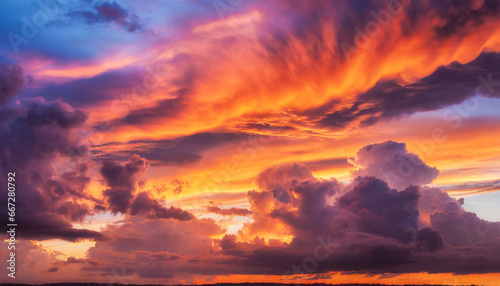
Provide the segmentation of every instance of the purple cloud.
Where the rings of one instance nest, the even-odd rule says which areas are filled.
[[[410,153],[406,150],[406,144],[389,141],[381,143],[368,145],[360,149],[354,158],[349,161],[360,169],[353,172],[353,176],[373,176],[385,180],[391,188],[402,190],[411,185],[422,185],[429,184],[438,176],[439,172],[435,167],[433,168],[425,164],[416,154]]]

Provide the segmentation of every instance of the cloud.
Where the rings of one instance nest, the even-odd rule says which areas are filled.
[[[201,259],[208,256],[216,250],[210,237],[225,233],[212,219],[195,219],[186,221],[159,219],[154,218],[150,219],[143,216],[130,217],[119,226],[111,226],[104,230],[102,234],[114,238],[110,241],[98,241],[95,246],[89,249],[88,259],[99,263],[95,266],[89,266],[84,270],[95,272],[97,271],[109,276],[116,267],[122,265],[124,256],[134,260],[134,264],[127,267],[133,273],[137,273],[143,277],[171,277],[179,271],[183,272],[190,271],[189,266],[182,270],[188,260],[192,260],[192,267],[197,268],[194,260]]]
[[[418,202],[420,195],[418,187],[409,187],[406,189],[398,192],[391,190],[385,182],[372,177],[361,177],[356,180],[354,188],[341,197],[336,202],[336,206],[346,212],[340,217],[349,218],[348,224],[355,225],[355,231],[376,234],[385,237],[397,239],[399,241],[405,243],[411,242],[415,240],[415,232],[418,226],[419,211],[418,210]]]
[[[291,204],[285,204],[274,210],[270,214],[271,217],[278,219],[288,226],[290,226],[295,237],[296,242],[305,243],[314,243],[315,236],[325,232],[329,229],[330,221],[333,209],[329,204],[329,202],[335,194],[339,193],[342,186],[333,178],[330,180],[323,180],[314,182],[309,180],[298,183],[289,189],[289,195],[293,198]]]
[[[195,218],[193,214],[176,207],[171,206],[168,208],[164,207],[159,201],[151,197],[150,191],[142,192],[136,194],[136,187],[139,183],[139,177],[145,173],[149,166],[149,162],[135,154],[130,157],[126,163],[121,163],[110,160],[103,160],[100,172],[106,183],[109,188],[102,192],[108,204],[106,209],[108,209],[115,213],[122,212],[120,213],[129,214],[133,216],[146,216],[150,218],[157,218],[183,220],[191,220]]]
[[[308,167],[302,164],[296,163],[289,163],[287,164],[283,164],[276,166],[271,167],[265,170],[258,175],[256,179],[256,182],[260,189],[264,190],[271,191],[277,188],[283,188],[287,189],[294,184],[299,181],[314,179],[313,175]]]
[[[333,167],[337,167],[349,168],[353,166],[348,162],[348,159],[344,157],[339,157],[341,158],[334,158],[324,159],[305,161],[299,162],[309,167],[311,171],[316,171],[328,169]]]
[[[10,116],[0,124],[0,140],[2,144],[0,150],[1,169],[0,182],[7,184],[7,174],[15,171],[16,186],[18,195],[16,199],[16,222],[26,228],[21,234],[21,238],[42,240],[53,238],[59,238],[74,241],[85,238],[99,239],[103,236],[99,232],[83,229],[74,229],[71,222],[82,222],[85,216],[91,214],[91,207],[97,200],[85,190],[90,179],[87,174],[89,164],[88,157],[88,146],[82,139],[80,134],[85,132],[86,115],[79,111],[60,101],[46,101],[39,98],[34,99],[22,99],[18,102],[9,105],[11,112]],[[2,219],[7,220],[6,213],[2,213]],[[0,201],[7,204],[5,195]]]
[[[228,256],[225,263],[234,263],[244,267],[255,267],[258,273],[276,274],[295,265],[304,273],[318,272],[333,271],[353,271],[367,273],[437,272],[474,273],[494,272],[499,270],[489,264],[500,260],[496,245],[500,240],[499,223],[490,223],[463,209],[463,199],[455,200],[438,188],[411,186],[399,191],[392,189],[383,180],[372,177],[357,177],[348,187],[334,181],[316,180],[297,181],[286,190],[291,200],[286,202],[268,190],[249,192],[255,222],[245,226],[241,233],[248,234],[249,230],[263,228],[266,222],[282,229],[280,223],[287,225],[284,229],[294,237],[290,243],[277,247],[262,245],[255,241],[251,243],[238,242],[238,237],[228,236],[220,241],[221,251]],[[467,269],[459,266],[483,259],[489,262],[482,267]],[[386,147],[390,152],[395,146],[407,155],[404,146],[393,142],[381,144],[374,149]],[[263,187],[273,186],[272,175]],[[315,256],[315,262],[306,267],[305,261],[310,261]],[[284,180],[278,175],[275,183],[279,185]],[[384,161],[373,160],[372,165],[380,163],[384,166]],[[326,258],[317,258],[318,253],[324,253]],[[369,145],[360,150],[372,149]],[[376,154],[386,154],[378,150]],[[288,261],[285,265],[278,261]],[[262,173],[267,174],[271,168]]]
[[[489,222],[481,219],[474,213],[465,211],[461,208],[457,208],[456,210],[449,209],[444,212],[438,212],[431,215],[430,218],[432,228],[440,232],[447,243],[454,246],[476,246],[487,242],[492,243],[500,237],[500,222]]]
[[[465,1],[458,3],[449,0],[447,1],[443,1],[433,7],[433,13],[437,14],[439,21],[434,22],[434,29],[436,37],[444,38],[459,34],[484,24],[488,18],[496,17],[500,11],[500,5],[495,1]],[[424,17],[419,18],[415,11],[422,11],[425,7],[425,3],[418,3],[410,2],[411,10],[408,11],[408,15],[414,14],[410,18],[412,20],[403,27],[407,32],[417,25],[423,23]]]
[[[76,258],[71,256],[66,259],[66,261],[61,260],[56,263],[58,265],[78,264],[83,264],[88,261],[84,260],[83,258],[79,259]]]
[[[429,184],[438,176],[439,172],[435,167],[433,168],[427,165],[416,155],[407,151],[405,143],[399,143],[391,141],[387,141],[382,143],[368,145],[360,149],[357,153],[355,158],[351,158],[350,162],[360,169],[353,172],[353,176],[373,176],[385,180],[391,188],[402,190],[411,185],[424,185]]]
[[[373,12],[388,8],[385,2],[276,1],[271,3],[251,2],[249,11],[212,24],[200,25],[178,42],[151,47],[166,57],[175,57],[182,64],[171,72],[184,75],[168,81],[171,85],[145,107],[139,107],[120,119],[111,120],[124,132],[112,138],[142,138],[128,143],[115,142],[99,146],[98,153],[109,159],[102,162],[100,172],[107,186],[103,193],[105,202],[96,206],[96,200],[88,191],[90,162],[79,152],[75,154],[67,150],[89,151],[78,136],[86,127],[86,115],[59,101],[32,99],[9,104],[13,94],[7,96],[0,112],[0,139],[7,143],[0,148],[2,174],[15,170],[23,181],[20,222],[31,230],[22,234],[31,239],[61,238],[69,240],[106,237],[89,250],[89,262],[54,265],[60,274],[67,265],[85,264],[84,271],[104,276],[111,275],[116,267],[122,267],[135,275],[149,278],[222,274],[280,274],[297,264],[306,272],[349,271],[368,273],[434,272],[477,273],[499,270],[498,224],[484,221],[462,208],[463,201],[452,199],[441,190],[419,186],[432,182],[439,172],[405,149],[405,144],[390,141],[364,147],[352,161],[360,167],[352,184],[346,185],[334,179],[320,179],[313,176],[310,168],[344,164],[344,160],[330,159],[284,164],[266,169],[255,180],[259,189],[247,192],[251,210],[213,207],[207,210],[222,214],[251,213],[252,217],[238,235],[228,235],[212,220],[202,220],[177,207],[166,207],[148,190],[137,190],[148,161],[155,165],[186,165],[201,162],[205,153],[227,144],[237,143],[250,136],[232,131],[236,126],[263,133],[274,126],[288,132],[316,133],[308,124],[340,128],[366,126],[381,120],[392,119],[461,102],[472,95],[480,75],[487,79],[490,73],[496,77],[497,53],[483,53],[477,60],[465,65],[483,50],[495,50],[491,27],[498,22],[498,3],[487,1],[434,4],[430,2],[403,2],[400,17],[394,17],[378,37],[372,37],[348,59],[343,57],[341,43],[354,41],[356,28],[363,28],[372,20]],[[129,32],[143,30],[142,22],[116,2],[99,2],[87,10],[75,11],[72,15],[95,27],[114,23]],[[83,221],[96,208],[125,214],[121,223],[108,225],[101,233],[73,228],[72,223]],[[113,94],[113,77],[106,74],[99,78],[70,82],[65,87],[73,91],[91,84]],[[274,110],[291,117],[310,116],[303,122],[268,122]],[[92,104],[103,98],[91,89],[85,103]],[[155,133],[154,140],[145,139],[154,131],[149,126],[169,126],[168,130]],[[319,253],[324,257],[315,267],[303,262]],[[240,120],[259,118],[259,123],[242,124]],[[60,96],[78,102],[76,94]],[[122,144],[127,145],[115,152],[109,150]],[[59,92],[45,96],[59,99]],[[0,175],[0,184],[5,185],[5,175]],[[482,92],[490,91],[483,85]],[[386,176],[391,171],[396,177]]]
[[[488,1],[474,5],[459,3],[457,10],[449,1],[431,9],[432,3],[425,1],[419,5],[408,1],[371,1],[367,2],[351,1],[302,3],[298,1],[275,1],[270,5],[257,2],[245,4],[245,10],[231,18],[218,21],[208,18],[195,19],[192,30],[175,38],[175,42],[155,43],[153,50],[167,51],[154,62],[166,64],[168,73],[161,75],[166,87],[155,91],[147,106],[135,106],[128,115],[119,114],[112,121],[117,128],[115,135],[123,135],[133,139],[147,137],[153,132],[166,138],[217,129],[222,126],[227,130],[248,130],[253,133],[266,132],[274,126],[290,133],[311,134],[328,126],[337,129],[363,127],[385,119],[398,118],[421,111],[436,110],[448,105],[462,102],[479,83],[477,76],[497,75],[493,65],[488,66],[487,61],[477,62],[481,69],[465,63],[473,61],[483,50],[496,52],[495,40],[497,36],[490,27],[495,25],[498,20],[496,4]],[[349,59],[345,58],[341,44],[352,44],[361,30],[373,23],[377,24],[378,32],[368,36]],[[270,121],[285,110],[295,121],[287,123]],[[462,26],[443,36],[435,30]],[[483,21],[467,22],[468,12],[474,19],[483,17]],[[390,14],[387,21],[378,19],[383,12]],[[160,130],[156,127],[165,124],[173,126],[167,130]],[[394,2],[400,10],[389,13]],[[268,70],[264,76],[255,70]],[[407,46],[406,41],[415,41],[415,45]],[[129,131],[131,127],[136,131],[133,136]],[[420,24],[413,28],[408,22]],[[377,53],[378,57],[372,57],[371,53]]]
[[[235,208],[235,207],[224,209],[220,208],[216,206],[207,206],[207,211],[213,213],[225,216],[248,216],[252,214],[251,210],[240,208]]]
[[[159,186],[155,185],[152,186],[153,192],[157,195],[164,195],[168,193],[170,193],[174,195],[175,196],[181,194],[181,193],[189,188],[189,182],[178,179],[173,179],[170,184],[163,184]]]
[[[465,64],[454,62],[449,65],[440,67],[434,72],[428,76],[411,83],[407,83],[400,79],[384,80],[379,81],[376,85],[358,96],[352,105],[337,110],[327,114],[319,121],[322,125],[337,128],[344,128],[357,121],[362,126],[372,125],[381,120],[396,119],[420,112],[438,110],[455,104],[459,104],[476,95],[500,98],[500,93],[495,80],[500,77],[497,67],[500,63],[500,53],[482,53],[477,59]]]
[[[445,247],[445,243],[440,233],[430,228],[425,228],[416,232],[416,245],[417,251],[430,251],[432,252],[444,249]]]
[[[137,154],[152,162],[153,165],[182,165],[195,163],[201,160],[203,153],[218,147],[235,142],[239,142],[252,137],[252,135],[241,133],[221,133],[203,132],[175,139],[155,140],[134,140],[127,143],[134,147],[128,148],[121,143],[110,143],[96,147],[103,150],[101,156],[106,157],[120,159],[133,154]],[[119,148],[124,149],[114,153],[106,153],[106,148],[112,146],[116,146],[123,145]]]
[[[67,14],[72,17],[79,17],[85,21],[86,23],[90,25],[98,23],[115,23],[127,31],[130,32],[140,31],[144,29],[143,25],[140,20],[138,16],[134,14],[130,14],[126,9],[122,7],[117,3],[113,1],[114,2],[105,2],[101,4],[95,4],[92,8],[94,9],[88,10],[74,11]]]
[[[136,68],[127,68],[105,72],[89,78],[78,78],[67,82],[61,83],[50,82],[45,84],[41,87],[33,87],[24,89],[22,93],[24,97],[36,97],[41,96],[48,100],[55,100],[60,99],[69,104],[75,108],[87,108],[105,101],[109,101],[115,99],[121,99],[120,97],[131,93],[136,86],[141,86],[144,75]]]
[[[187,189],[189,187],[189,183],[185,181],[177,179],[173,179],[170,185],[175,187],[174,188],[173,191],[172,191],[174,195],[178,195],[183,192],[183,190]]]
[[[272,193],[268,191],[260,191],[252,190],[247,193],[249,202],[250,202],[253,222],[246,222],[243,228],[239,231],[239,235],[247,239],[252,239],[255,237],[272,237],[278,235],[278,237],[290,233],[289,229],[276,218],[270,216],[271,212],[279,206],[281,202],[275,199]]]
[[[190,213],[179,208],[174,207],[166,208],[162,206],[159,202],[153,199],[146,193],[139,193],[135,198],[133,202],[130,207],[130,215],[145,215],[151,218],[164,218],[168,219],[171,218],[179,220],[189,220],[194,219],[194,215]]]
[[[100,171],[101,174],[110,188],[105,190],[103,194],[106,198],[110,209],[115,213],[120,212],[125,213],[130,206],[132,198],[134,197],[135,186],[136,182],[136,176],[146,171],[148,165],[144,159],[137,155],[134,155],[129,158],[128,162],[122,165],[114,161],[108,160],[103,161]]]
[[[493,179],[495,180],[490,180],[478,182],[476,181],[459,183],[457,184],[451,184],[446,186],[445,189],[449,190],[458,191],[472,191],[476,193],[485,192],[492,192],[500,190],[500,180],[498,179]],[[447,172],[451,174],[451,171],[457,172],[457,170],[452,170]]]
[[[9,66],[2,63],[0,63],[0,105],[10,100],[15,93],[23,86],[24,82],[23,75],[23,71],[20,66],[16,65]]]
[[[420,190],[421,196],[419,202],[419,209],[420,213],[421,223],[426,226],[430,226],[430,215],[437,213],[445,212],[451,210],[457,210],[462,209],[462,205],[464,204],[464,199],[459,199],[459,200],[452,198],[444,191],[438,188],[422,187]]]
[[[371,177],[358,178],[353,184],[352,188],[330,204],[326,203],[335,189],[330,186],[330,192],[314,192],[317,184],[299,184],[308,191],[303,199],[317,204],[301,202],[297,208],[283,212],[283,204],[279,205],[271,215],[291,226],[294,238],[290,244],[277,247],[262,245],[256,242],[250,243],[237,242],[237,237],[227,236],[220,241],[221,250],[226,256],[223,263],[230,263],[241,266],[236,273],[247,273],[249,267],[254,267],[254,273],[279,274],[292,269],[302,273],[319,273],[331,271],[354,271],[364,273],[443,272],[470,273],[498,272],[498,267],[491,267],[491,262],[500,261],[495,242],[500,238],[498,233],[491,233],[488,240],[476,241],[474,250],[457,247],[452,240],[447,239],[449,235],[440,233],[438,226],[419,228],[419,207],[420,191],[418,187],[410,187],[403,191],[391,190],[384,181]],[[489,261],[482,267],[466,268],[459,266],[481,260]],[[453,236],[465,238],[470,236],[454,232]],[[308,223],[299,223],[294,217],[299,218]]]
[[[23,282],[28,281],[35,281],[39,276],[52,275],[54,274],[48,273],[54,263],[58,262],[57,253],[46,249],[41,245],[34,241],[26,240],[17,240],[15,261],[16,269],[16,279],[23,280]],[[0,254],[6,257],[10,257],[10,251],[6,247],[0,251]],[[10,266],[8,261],[5,258],[0,265],[6,269]]]
[[[409,186],[402,190],[393,189],[384,181],[376,177],[358,176],[348,186],[333,179],[317,179],[305,165],[291,163],[270,167],[255,178],[260,190],[254,190],[247,193],[252,208],[244,213],[251,214],[253,221],[247,223],[237,235],[225,233],[213,220],[193,218],[189,220],[161,218],[161,212],[168,210],[144,192],[137,195],[123,224],[110,225],[102,232],[109,240],[97,242],[89,251],[88,259],[93,265],[87,264],[83,270],[108,275],[115,266],[125,266],[128,273],[150,278],[172,278],[182,273],[183,277],[194,275],[229,274],[255,274],[282,275],[294,267],[303,273],[322,273],[332,271],[351,271],[370,274],[419,272],[471,274],[499,271],[500,253],[498,249],[500,238],[500,223],[489,223],[462,209],[463,200],[452,199],[440,189],[427,187]],[[404,144],[390,142],[363,147],[361,151],[374,150],[380,155],[397,150],[407,156]],[[226,215],[238,215],[243,209],[209,206],[207,211]],[[488,261],[473,267],[462,267],[479,261]],[[292,237],[291,242],[284,242],[280,237]],[[125,265],[123,257],[135,263]],[[380,163],[384,165],[384,161],[374,160],[373,164]]]

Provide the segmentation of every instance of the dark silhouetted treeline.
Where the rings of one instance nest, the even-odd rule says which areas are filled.
[[[238,286],[242,285],[245,286],[297,286],[301,285],[306,286],[451,286],[453,285],[435,284],[406,284],[402,285],[386,284],[354,284],[350,283],[336,284],[331,284],[317,283],[311,284],[287,283],[289,284],[281,283],[219,283],[215,284],[201,284],[196,286]],[[130,286],[164,286],[167,284],[129,284],[107,283],[56,283],[34,284],[8,283],[0,283],[0,285],[32,286],[98,286],[121,286],[125,285]],[[478,286],[473,284],[471,285],[461,285],[464,286]],[[172,286],[186,286],[184,285],[169,285]]]

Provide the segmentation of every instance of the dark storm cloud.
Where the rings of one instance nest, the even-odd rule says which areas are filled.
[[[63,129],[69,129],[81,127],[88,117],[85,114],[78,110],[74,110],[68,105],[60,101],[56,101],[45,104],[41,102],[25,100],[29,109],[26,115],[22,120],[18,121],[26,126],[33,126],[37,127],[55,125]],[[49,148],[55,148],[52,143],[47,142],[45,143],[41,142],[37,142],[42,146],[49,144],[51,144]],[[46,134],[41,136],[47,136]]]
[[[276,247],[269,247],[237,242],[234,238],[226,237],[221,246],[222,252],[235,257],[221,263],[234,263],[247,267],[255,267],[258,273],[279,274],[291,269],[292,265],[297,265],[302,273],[312,272],[304,268],[304,261],[312,259],[319,249],[327,258],[316,259],[317,265],[313,272],[338,271],[353,271],[366,273],[443,272],[453,272],[462,274],[495,272],[500,270],[490,264],[500,262],[500,253],[498,249],[500,238],[500,223],[492,223],[480,219],[474,214],[463,210],[463,199],[459,200],[452,199],[444,192],[436,188],[410,186],[400,191],[389,188],[388,183],[373,177],[359,177],[349,186],[344,186],[334,181],[318,181],[310,180],[294,182],[286,189],[272,190],[276,204],[270,204],[268,199],[257,204],[268,191],[256,192],[250,196],[254,216],[258,215],[256,206],[262,205],[275,208],[268,215],[268,220],[276,218],[290,227],[295,237],[288,246]],[[382,155],[388,155],[383,149],[390,149],[396,142],[387,142],[372,150]],[[421,216],[428,216],[429,226],[422,226]],[[461,266],[486,260],[478,266],[471,268]],[[386,170],[397,172],[398,165],[382,167]],[[254,224],[262,224],[266,218],[255,217]],[[286,202],[282,198],[285,192],[294,198]],[[372,157],[373,165],[385,162]],[[281,176],[276,176],[276,184],[282,184]],[[284,174],[294,174],[287,169],[280,170]],[[368,145],[360,150],[371,149]],[[289,261],[285,265],[279,261]],[[405,149],[402,154],[408,154]]]
[[[357,231],[375,234],[385,237],[394,238],[401,242],[406,243],[414,241],[415,237],[415,232],[418,226],[419,211],[418,210],[418,202],[420,194],[418,187],[409,187],[403,191],[399,191],[391,190],[385,182],[372,177],[359,177],[354,188],[336,201],[337,207],[348,212],[349,216],[357,226]]]
[[[500,76],[498,69],[500,62],[500,54],[494,53],[483,53],[475,60],[466,64],[454,63],[439,68],[432,74],[413,83],[407,84],[401,84],[399,80],[381,80],[373,87],[364,93],[359,95],[352,106],[335,111],[324,116],[319,122],[323,125],[342,129],[352,122],[362,117],[364,118],[360,125],[372,125],[380,120],[398,118],[419,112],[437,110],[451,105],[458,104],[475,95],[481,95],[491,97],[500,97],[500,92],[498,80]]]
[[[100,171],[108,186],[113,187],[118,187],[133,188],[135,183],[135,175],[140,172],[144,172],[147,167],[146,161],[139,156],[135,155],[129,158],[128,162],[123,165],[113,161],[103,161]]]
[[[78,17],[84,20],[86,23],[90,25],[98,23],[115,23],[127,31],[130,32],[140,31],[144,29],[143,25],[141,21],[137,15],[131,13],[114,1],[112,2],[105,2],[101,4],[96,4],[89,10],[85,10],[75,11],[68,13],[68,16],[73,17]]]
[[[152,165],[165,165],[170,164],[181,165],[195,163],[201,160],[203,153],[217,147],[223,146],[225,144],[233,143],[252,138],[252,135],[241,133],[219,133],[203,132],[175,139],[157,140],[147,140],[131,141],[127,143],[133,145],[139,144],[139,148],[135,146],[133,150],[127,150],[121,146],[125,150],[109,154],[99,154],[104,157],[108,156],[111,158],[122,159],[133,154],[137,154],[151,162]],[[111,143],[100,147],[105,147],[119,143]]]
[[[42,240],[46,239],[57,238],[73,241],[85,238],[102,238],[101,233],[89,230],[72,228],[71,222],[82,222],[83,218],[92,213],[87,204],[75,202],[75,198],[92,203],[95,199],[84,191],[89,181],[87,174],[88,166],[85,157],[88,147],[79,140],[77,133],[83,131],[86,115],[79,111],[60,101],[48,101],[39,98],[35,99],[23,99],[18,103],[8,105],[12,113],[0,125],[0,160],[2,173],[0,177],[0,181],[6,185],[8,172],[15,172],[17,191],[20,195],[16,197],[16,223],[24,226],[24,231],[20,234],[22,238]],[[52,164],[56,161],[63,167],[57,175]],[[5,206],[7,196],[2,196],[1,200]],[[6,213],[1,213],[2,219],[7,222]],[[68,165],[64,165],[64,161],[69,161]]]
[[[314,240],[314,236],[318,235],[329,229],[330,220],[334,211],[333,207],[328,205],[328,199],[339,192],[340,186],[336,180],[331,180],[314,182],[312,181],[305,181],[297,184],[290,188],[290,194],[293,194],[294,199],[290,204],[298,209],[290,209],[289,204],[283,207],[276,209],[271,213],[271,217],[277,218],[293,228],[297,242],[298,241],[309,243]],[[283,194],[279,197],[283,198]]]
[[[433,252],[439,250],[445,249],[445,244],[443,239],[440,233],[430,228],[425,228],[416,232],[416,243],[417,251],[429,251]]]
[[[133,202],[130,207],[130,215],[145,215],[151,218],[162,218],[169,219],[171,218],[179,220],[190,220],[195,218],[194,215],[189,212],[183,210],[172,206],[168,208],[163,207],[159,202],[151,198],[148,193],[139,193],[135,198]]]
[[[129,158],[128,162],[123,165],[117,162],[109,160],[102,161],[102,165],[100,172],[109,187],[103,193],[108,203],[110,210],[116,213],[119,212],[126,213],[127,209],[130,207],[131,201],[134,196],[136,181],[136,175],[145,171],[148,165],[144,159],[137,155],[134,155]]]
[[[327,202],[332,200],[333,196],[339,194],[343,188],[341,184],[334,180],[312,182],[306,181],[294,185],[289,191],[294,196],[290,207],[286,201],[284,205],[271,212],[270,216],[279,219],[293,229],[296,241],[307,245],[314,244],[317,236],[334,233],[343,234],[347,231],[352,231],[368,233],[388,238],[392,238],[404,243],[413,242],[418,223],[419,214],[418,210],[419,190],[414,186],[400,192],[390,189],[384,181],[371,177],[361,177],[355,180],[353,189],[338,198],[332,206]]]
[[[269,239],[267,243],[257,236],[250,242],[241,242],[236,235],[226,235],[220,239],[209,239],[217,232],[213,220],[171,220],[159,219],[157,209],[165,209],[145,193],[138,195],[131,209],[132,215],[124,225],[104,231],[104,235],[115,239],[97,243],[89,252],[89,258],[100,263],[86,270],[106,272],[111,263],[120,263],[124,256],[133,258],[138,264],[129,271],[144,277],[170,277],[179,272],[195,274],[252,274],[287,275],[293,273],[322,273],[332,271],[345,271],[361,273],[400,273],[417,272],[470,274],[500,271],[500,223],[490,223],[463,209],[463,199],[455,200],[438,188],[410,186],[399,191],[391,188],[383,180],[373,177],[356,177],[350,185],[345,185],[333,179],[326,180],[313,177],[305,165],[290,163],[267,168],[256,179],[261,190],[248,192],[253,221],[243,225],[242,233],[259,233],[255,230],[285,230],[294,237],[290,243]],[[365,147],[360,150],[370,149],[381,154],[395,146],[403,147],[394,142],[385,142],[376,147]],[[224,211],[233,215],[235,211],[212,206],[209,211],[217,213]],[[397,171],[397,166],[387,165],[385,170]]]
[[[287,208],[287,204],[278,205],[271,215],[292,227],[295,237],[289,245],[276,247],[238,242],[235,237],[227,236],[220,241],[221,252],[226,255],[221,264],[229,263],[239,265],[237,273],[248,273],[248,267],[261,274],[282,274],[292,270],[294,265],[302,273],[318,273],[330,271],[352,271],[364,273],[453,272],[462,274],[496,272],[500,268],[491,265],[500,261],[498,224],[479,220],[475,215],[464,211],[460,204],[440,191],[444,195],[438,198],[449,205],[445,213],[455,216],[455,212],[460,213],[457,218],[445,216],[437,208],[432,216],[432,227],[419,228],[419,200],[421,195],[419,187],[411,186],[403,191],[391,190],[384,181],[371,177],[358,177],[350,189],[331,204],[325,203],[339,190],[333,183],[323,189],[317,186],[322,183],[301,182],[289,191],[297,195],[297,200],[292,202],[296,208]],[[462,267],[480,261],[485,261],[474,267]]]
[[[132,190],[125,188],[120,187],[116,187],[103,191],[103,195],[105,196],[109,206],[110,210],[115,213],[120,212],[125,213],[131,203],[133,197]]]
[[[12,106],[17,112],[17,117],[3,123],[0,130],[3,144],[2,153],[5,159],[10,158],[16,158],[15,161],[9,160],[11,164],[22,165],[29,165],[30,161],[34,159],[42,159],[57,154],[68,154],[68,147],[78,148],[80,143],[72,136],[71,131],[82,127],[86,119],[86,115],[79,111],[73,109],[67,105],[59,101],[48,102],[38,99],[22,100],[20,106]],[[34,177],[32,181],[37,180]]]
[[[18,65],[14,65],[10,66],[0,63],[0,105],[10,100],[17,91],[22,87],[24,82],[22,69]]]
[[[106,183],[109,188],[103,191],[104,196],[108,205],[106,209],[108,209],[115,213],[121,212],[125,214],[128,213],[133,216],[143,216],[151,218],[168,219],[174,219],[184,221],[195,219],[195,216],[191,213],[172,206],[168,208],[164,207],[160,202],[150,196],[148,192],[142,192],[136,195],[136,188],[139,183],[139,176],[145,172],[150,164],[143,158],[134,153],[126,163],[122,163],[110,160],[106,160],[102,162],[102,166],[100,172]]]
[[[70,241],[77,241],[81,239],[96,239],[100,240],[105,238],[99,232],[83,229],[74,229],[69,221],[56,214],[44,213],[38,213],[35,211],[31,213],[27,215],[18,215],[18,224],[23,224],[23,232],[19,235],[23,238],[28,239],[44,240],[48,239],[59,238]],[[21,208],[22,204],[18,207]]]

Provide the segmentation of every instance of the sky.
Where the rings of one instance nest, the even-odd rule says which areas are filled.
[[[125,1],[28,0],[24,1],[2,0],[0,4],[0,166],[1,204],[7,207],[9,173],[15,173],[16,278],[7,276],[8,242],[0,250],[4,268],[0,282],[21,283],[72,282],[190,284],[229,282],[441,284],[458,285],[469,284],[500,285],[500,112],[500,2],[483,0],[459,1],[392,0],[384,1],[215,0]],[[8,222],[8,209],[2,206],[0,221]]]

